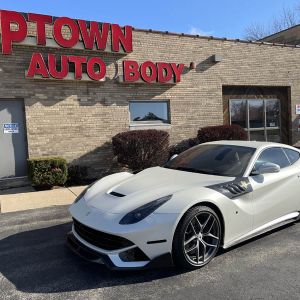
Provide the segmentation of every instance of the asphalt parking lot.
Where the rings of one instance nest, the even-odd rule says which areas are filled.
[[[221,253],[205,268],[190,272],[183,272],[173,268],[131,272],[113,272],[108,270],[103,266],[90,263],[83,260],[72,253],[65,245],[65,235],[70,229],[71,225],[67,207],[63,206],[0,215],[0,299],[159,299],[296,299],[300,299],[300,223],[294,224],[272,232],[242,245]]]

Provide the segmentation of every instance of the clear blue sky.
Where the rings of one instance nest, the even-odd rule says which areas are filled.
[[[5,9],[23,12],[33,12],[47,14],[55,16],[66,16],[78,19],[101,21],[123,25],[131,25],[138,28],[149,29],[165,30],[182,33],[199,33],[221,37],[236,38],[243,38],[245,28],[252,23],[267,23],[271,21],[273,17],[281,13],[283,7],[295,7],[296,4],[300,4],[300,0],[193,0],[150,0],[146,1],[140,0],[109,0],[105,1],[97,0],[88,0],[88,1],[76,0],[0,0],[0,8]]]

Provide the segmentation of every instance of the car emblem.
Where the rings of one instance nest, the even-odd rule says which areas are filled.
[[[91,211],[86,212],[85,216],[86,215],[87,217],[90,213],[90,212]]]

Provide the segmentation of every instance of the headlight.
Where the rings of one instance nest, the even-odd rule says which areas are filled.
[[[77,203],[86,193],[89,189],[94,183],[93,181],[93,183],[86,187],[76,198],[74,202],[75,203]]]
[[[134,210],[127,214],[120,220],[119,224],[125,225],[126,224],[133,224],[138,222],[144,219],[145,218],[166,202],[171,199],[172,195],[169,195],[155,200],[140,207]]]

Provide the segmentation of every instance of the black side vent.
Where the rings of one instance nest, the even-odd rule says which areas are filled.
[[[109,194],[116,197],[122,197],[126,196],[126,195],[112,191],[109,193]]]
[[[227,197],[231,199],[245,194],[253,191],[253,190],[248,178],[238,178],[233,181],[214,185],[208,186],[206,187],[215,190],[221,193]]]
[[[247,187],[242,186],[236,183],[229,183],[231,184],[223,185],[220,187],[226,189],[230,192],[235,195],[238,195],[245,192],[247,189]]]

